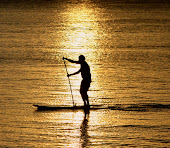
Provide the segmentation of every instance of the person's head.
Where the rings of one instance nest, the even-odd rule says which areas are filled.
[[[85,57],[82,55],[79,56],[79,61],[81,62],[85,61]]]

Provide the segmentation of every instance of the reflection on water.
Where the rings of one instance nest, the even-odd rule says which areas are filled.
[[[42,145],[40,142],[40,146],[49,147],[53,146],[70,147],[104,147],[125,146],[129,147],[131,146],[138,147],[145,145],[145,144],[150,146],[153,145],[166,146],[166,144],[169,140],[168,139],[167,131],[169,126],[167,123],[169,120],[168,114],[169,110],[156,111],[146,112],[142,112],[134,110],[129,112],[128,110],[123,112],[118,110],[109,110],[106,109],[102,110],[91,110],[90,113],[82,110],[74,111],[69,110],[65,111],[36,111],[34,115],[34,122],[37,122],[37,126],[31,128],[38,128],[39,132],[38,133],[43,135],[39,136],[39,140],[44,142]],[[163,117],[162,118],[161,124],[155,121],[159,120],[159,116]],[[33,135],[38,134],[34,131]]]
[[[81,144],[82,147],[86,147],[88,143],[89,146],[90,143],[88,137],[89,139],[88,130],[88,123],[90,110],[84,110],[84,118],[81,125],[80,129],[81,133],[81,137],[80,135],[81,139],[82,146]]]
[[[14,0],[14,3],[10,2],[0,3],[1,15],[0,20],[0,30],[1,34],[0,39],[0,87],[1,91],[0,110],[0,147],[112,147],[169,147],[169,127],[170,123],[169,112],[169,51],[169,26],[170,22],[169,13],[169,3],[159,3],[153,0],[149,0],[151,3],[139,2],[138,3],[132,2],[128,3],[123,0],[119,1],[99,0],[95,1],[91,0],[47,0],[39,0],[35,2],[23,0],[21,2]],[[80,53],[84,55],[91,68],[92,78],[92,82],[89,92],[89,98],[90,104],[99,104],[111,106],[109,109],[97,110],[91,110],[90,113],[79,110],[75,111],[69,110],[36,112],[31,104],[72,105],[72,101],[68,82],[62,57],[66,57],[77,60]],[[74,100],[77,105],[83,104],[79,91],[81,76],[75,76],[71,78]],[[77,71],[80,67],[66,62],[69,73]]]
[[[82,4],[78,4],[75,6],[70,7],[68,10],[65,11],[68,13],[67,19],[66,17],[65,20],[67,22],[66,26],[67,25],[69,30],[65,31],[63,35],[65,38],[64,42],[62,42],[63,45],[71,49],[77,49],[75,48],[81,49],[85,49],[94,48],[97,44],[97,40],[99,29],[96,18],[97,17],[95,12],[92,8],[88,8],[88,5]]]
[[[62,54],[64,55],[68,55],[72,59],[77,59],[78,56],[82,54],[90,60],[90,59],[94,59],[96,50],[100,49],[100,44],[102,44],[103,40],[101,39],[103,34],[105,34],[103,29],[102,28],[99,23],[99,14],[95,8],[97,7],[97,3],[92,5],[92,6],[87,3],[76,3],[78,4],[68,5],[64,11],[64,17],[62,18],[64,22],[64,28],[66,29],[61,32],[62,37],[59,41],[59,43],[62,47],[62,49],[65,49]],[[59,31],[55,28],[53,34],[55,34]],[[56,43],[58,47],[58,40],[56,39]]]
[[[55,146],[77,147],[85,147],[89,145],[90,145],[89,137],[88,133],[88,129],[89,115],[90,114],[89,110],[85,110],[73,111],[69,110],[65,111],[64,110],[62,111],[57,111],[59,112],[52,111],[54,112],[46,111],[37,111],[34,113],[34,117],[38,118],[33,122],[38,122],[41,128],[39,128],[41,134],[41,132],[43,132],[42,137],[39,137],[41,142],[42,139],[47,133],[49,139],[44,140],[44,143],[46,140],[55,141],[53,142],[57,144]],[[53,146],[53,143],[49,144],[45,144],[41,146]],[[32,127],[35,128],[36,131],[36,127]],[[41,129],[43,126],[43,130]],[[35,132],[34,130],[33,134]],[[45,125],[47,124],[48,126]],[[43,117],[43,121],[42,119]]]

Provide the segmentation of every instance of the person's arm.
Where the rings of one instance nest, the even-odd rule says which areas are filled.
[[[67,60],[72,63],[80,64],[80,62],[78,61],[76,61],[66,58],[63,57],[63,60]]]
[[[69,77],[73,75],[79,74],[81,71],[81,69],[76,72],[71,74],[66,75]]]

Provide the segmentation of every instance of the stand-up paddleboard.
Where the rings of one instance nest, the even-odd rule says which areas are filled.
[[[93,109],[91,110],[104,109],[108,109],[108,107],[100,105],[90,105],[90,108],[82,106],[57,106],[43,105],[36,105],[34,104],[33,106],[37,107],[37,110],[71,110],[86,109],[91,109],[89,110]]]

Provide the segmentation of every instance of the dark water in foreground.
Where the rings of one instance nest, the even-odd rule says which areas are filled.
[[[170,99],[170,68],[169,64],[170,60],[169,42],[170,24],[170,4],[154,1],[139,3],[120,1],[116,2],[106,1],[95,1],[90,0],[82,1],[67,1],[37,1],[36,3],[18,2],[6,2],[0,4],[0,64],[0,87],[1,91],[0,110],[0,147],[170,147]],[[72,105],[69,85],[64,65],[62,58],[63,56],[77,60],[80,54],[84,55],[91,68],[92,78],[92,83],[89,92],[89,99],[91,104],[98,104],[110,106],[110,109],[95,110],[91,110],[89,114],[85,114],[83,110],[36,111],[32,104],[68,105]],[[74,99],[77,105],[82,105],[83,103],[79,94],[79,87],[81,80],[81,76],[73,76],[71,79]],[[71,63],[67,63],[69,73],[77,71],[79,67]]]

